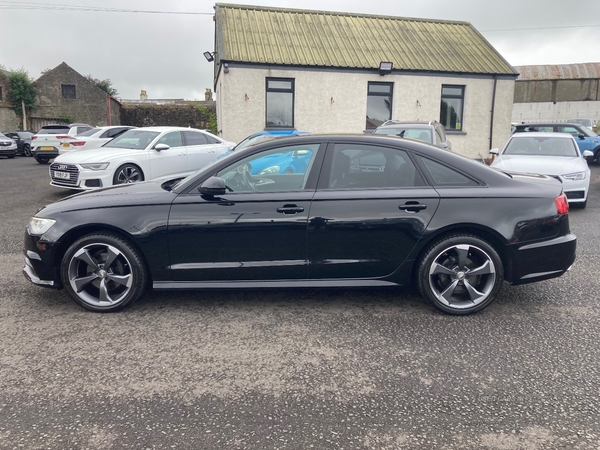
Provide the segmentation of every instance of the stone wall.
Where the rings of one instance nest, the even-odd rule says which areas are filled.
[[[147,126],[177,126],[204,129],[208,128],[209,117],[200,110],[197,106],[204,106],[210,111],[214,113],[216,109],[214,100],[206,102],[187,102],[183,104],[123,104],[121,108],[121,124],[140,127]]]

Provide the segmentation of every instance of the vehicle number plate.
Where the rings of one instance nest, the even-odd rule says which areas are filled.
[[[66,179],[70,179],[70,173],[66,172],[61,172],[55,171],[54,174],[55,178]]]
[[[54,147],[50,146],[41,146],[40,149],[41,150],[43,151],[48,150],[54,150]]]
[[[70,148],[71,144],[70,146],[70,143],[63,143],[62,146],[64,148]]]

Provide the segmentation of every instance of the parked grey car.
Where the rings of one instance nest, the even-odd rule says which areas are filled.
[[[4,135],[14,140],[17,144],[17,153],[23,156],[32,156],[31,149],[31,139],[34,133],[29,131],[16,130],[18,131],[7,131],[3,132]]]
[[[374,134],[392,135],[419,140],[436,146],[440,148],[451,150],[451,143],[447,139],[444,127],[442,124],[436,121],[422,122],[417,121],[413,122],[392,120],[388,120],[374,130]]]

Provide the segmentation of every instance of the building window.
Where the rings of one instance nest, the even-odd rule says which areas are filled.
[[[3,101],[2,88],[0,85],[0,101]]]
[[[442,85],[440,122],[444,125],[445,129],[462,131],[463,118],[464,96],[465,86],[457,85]]]
[[[76,86],[74,85],[61,85],[62,97],[64,99],[76,99]]]
[[[391,119],[392,113],[393,83],[368,82],[367,104],[366,129],[374,129],[386,121]]]
[[[294,79],[280,78],[266,78],[266,128],[294,128]]]

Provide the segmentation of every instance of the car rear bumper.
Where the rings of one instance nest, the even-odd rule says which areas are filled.
[[[515,285],[524,284],[559,277],[569,270],[575,260],[576,252],[576,236],[573,234],[568,234],[547,241],[525,244],[511,246],[510,251],[512,252],[511,267],[506,274],[506,280]]]

